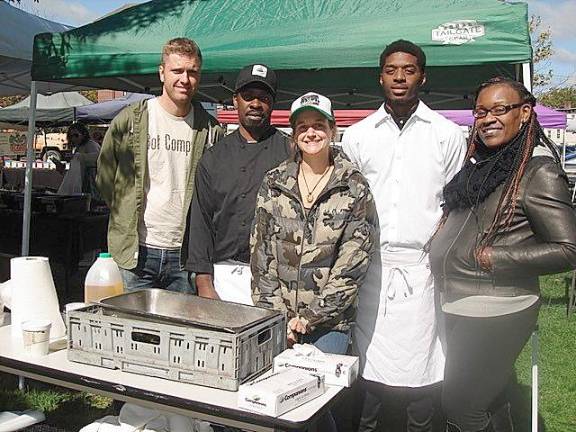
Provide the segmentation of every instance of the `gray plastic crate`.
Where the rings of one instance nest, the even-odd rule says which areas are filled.
[[[174,293],[167,294],[159,294],[159,298],[145,301],[174,301],[172,294],[178,294],[180,300],[196,304],[188,309],[193,310],[200,303],[204,315],[207,306],[213,305],[214,312],[241,325],[234,327],[226,326],[219,329],[217,319],[208,320],[206,325],[192,319],[188,321],[177,313],[171,317],[146,312],[130,310],[131,302],[139,292],[125,294],[107,300],[120,299],[120,303],[113,305],[100,303],[69,312],[68,317],[68,360],[178,381],[235,391],[242,382],[251,379],[271,368],[273,357],[284,350],[286,341],[286,322],[283,314],[269,310]],[[141,303],[136,302],[138,307],[147,307]],[[127,297],[130,304],[122,303]]]

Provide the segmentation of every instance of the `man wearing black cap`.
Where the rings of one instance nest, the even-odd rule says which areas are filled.
[[[239,128],[205,152],[198,165],[195,184],[195,197],[191,208],[189,253],[186,269],[196,273],[196,286],[200,296],[215,298],[252,305],[250,284],[251,278],[249,264],[250,260],[249,241],[252,221],[254,217],[257,193],[266,172],[278,165],[289,156],[290,144],[287,138],[269,123],[277,90],[277,79],[275,73],[265,65],[255,64],[243,68],[237,77],[233,98],[234,105],[238,112]]]

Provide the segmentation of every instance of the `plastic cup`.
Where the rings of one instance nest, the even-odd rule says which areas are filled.
[[[51,322],[47,320],[30,320],[22,322],[21,326],[23,334],[23,341],[25,353],[31,356],[42,356],[47,355],[49,351]]]

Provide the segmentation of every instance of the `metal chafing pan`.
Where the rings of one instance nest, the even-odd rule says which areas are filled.
[[[176,322],[189,326],[194,326],[225,331],[231,333],[239,333],[257,324],[280,314],[280,312],[262,308],[207,298],[160,289],[144,289],[102,299],[99,303],[116,310],[133,314],[144,317],[148,319],[155,318],[165,321]]]

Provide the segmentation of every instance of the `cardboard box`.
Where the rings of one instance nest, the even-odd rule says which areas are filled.
[[[252,382],[240,385],[238,393],[238,407],[244,409],[275,417],[283,414],[325,393],[324,377],[320,375],[313,375],[301,369],[289,368],[260,377]]]
[[[309,372],[324,375],[326,384],[346,387],[350,387],[355,381],[358,375],[359,364],[358,357],[343,355],[324,353],[316,349],[307,352],[303,350],[293,349],[287,349],[274,358],[274,372],[289,368],[299,368]]]

